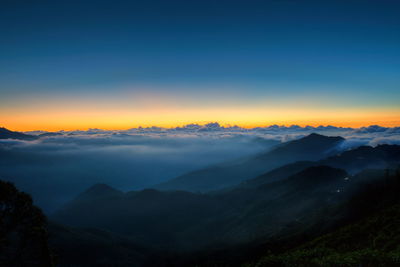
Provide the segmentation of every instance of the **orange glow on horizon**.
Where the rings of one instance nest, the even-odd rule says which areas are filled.
[[[36,110],[29,112],[1,112],[0,117],[1,127],[17,131],[44,130],[48,131],[69,130],[84,130],[90,128],[98,128],[106,130],[122,130],[141,126],[145,127],[156,126],[168,128],[186,125],[192,123],[205,124],[211,122],[218,122],[222,125],[237,125],[245,128],[262,127],[276,124],[289,126],[295,124],[302,126],[311,125],[309,126],[330,125],[341,127],[351,127],[356,128],[371,125],[379,125],[389,127],[400,126],[400,110],[359,110],[341,109],[337,110],[311,109],[280,109],[244,108],[172,109],[159,108],[157,109],[145,109],[140,111],[124,110],[97,110],[90,109],[77,111],[67,110]]]
[[[382,105],[374,102],[362,103],[343,100],[334,96],[312,96],[308,95],[279,97],[253,96],[249,98],[245,95],[223,94],[204,89],[195,95],[179,93],[163,93],[150,91],[117,91],[110,94],[75,94],[59,96],[53,95],[22,96],[8,99],[0,99],[0,127],[5,127],[11,130],[21,131],[40,130],[52,131],[65,130],[85,130],[89,128],[98,128],[108,130],[123,130],[140,126],[145,127],[156,126],[170,128],[195,123],[202,125],[211,122],[218,122],[222,125],[236,125],[246,128],[263,127],[275,124],[289,126],[295,124],[302,126],[308,125],[312,126],[327,125],[358,128],[363,126],[376,125],[391,127],[400,125],[400,106],[395,103]]]

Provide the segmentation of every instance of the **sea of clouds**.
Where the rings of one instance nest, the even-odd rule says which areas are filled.
[[[143,189],[193,170],[221,162],[247,156],[267,150],[280,143],[296,139],[314,133],[332,136],[341,136],[347,139],[341,146],[346,149],[363,145],[400,144],[400,127],[391,128],[376,126],[372,126],[354,129],[330,126],[308,127],[293,126],[287,127],[277,125],[247,129],[235,126],[231,127],[224,127],[215,122],[204,125],[192,124],[176,128],[142,127],[125,130],[112,130],[90,129],[86,131],[63,131],[50,133],[41,131],[27,133],[39,137],[32,141],[6,139],[0,140],[0,179],[12,181],[21,189],[31,194],[38,205],[50,212],[94,184],[105,183],[124,191]]]

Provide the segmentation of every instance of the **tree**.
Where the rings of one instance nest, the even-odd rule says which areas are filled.
[[[52,257],[48,245],[48,236],[46,228],[47,225],[46,218],[40,209],[33,205],[32,199],[28,194],[18,191],[12,183],[0,181],[0,266],[42,266],[40,267],[54,266]]]

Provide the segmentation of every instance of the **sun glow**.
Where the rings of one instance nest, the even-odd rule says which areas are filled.
[[[309,125],[313,126],[324,125],[330,125],[346,127],[358,127],[376,124],[383,126],[400,126],[400,110],[361,110],[339,109],[335,110],[329,109],[299,109],[275,108],[271,109],[262,107],[254,108],[227,107],[221,108],[182,108],[152,107],[154,108],[130,109],[95,109],[91,108],[67,109],[14,110],[1,111],[0,120],[5,127],[20,131],[37,130],[46,130],[50,131],[63,130],[71,130],[92,128],[111,129],[126,129],[139,126],[146,127],[152,126],[169,127],[174,127],[192,123],[204,124],[209,122],[216,121],[223,125],[236,125],[248,128],[275,124],[282,125],[289,125],[296,124],[302,126]]]

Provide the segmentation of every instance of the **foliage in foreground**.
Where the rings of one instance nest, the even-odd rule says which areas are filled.
[[[398,194],[400,193],[400,176],[398,170],[395,175],[388,177],[382,181],[366,188],[367,189],[356,196],[350,204],[357,203],[358,212],[381,209],[376,214],[344,227],[332,233],[325,235],[292,250],[279,254],[273,254],[270,252],[256,263],[245,265],[254,267],[269,266],[375,266],[400,266],[400,207]],[[393,204],[391,208],[382,209],[389,203]]]
[[[0,266],[38,266],[42,267],[53,266],[52,256],[49,250],[47,241],[48,239],[46,227],[47,226],[46,219],[41,210],[33,205],[31,197],[27,194],[18,191],[12,183],[0,181]]]

